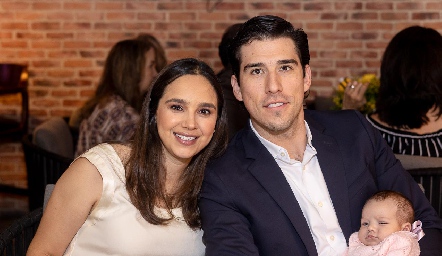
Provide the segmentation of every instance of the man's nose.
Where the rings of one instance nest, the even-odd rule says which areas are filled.
[[[270,93],[276,93],[282,91],[281,77],[276,73],[278,72],[269,72],[269,73],[266,80],[266,91]]]

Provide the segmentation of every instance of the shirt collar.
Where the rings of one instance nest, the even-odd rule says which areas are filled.
[[[289,155],[286,149],[278,145],[271,142],[264,138],[257,132],[252,123],[250,119],[249,120],[250,126],[252,130],[261,142],[275,159],[279,159],[286,162],[291,163],[294,161],[289,158]],[[313,150],[312,154],[316,154],[316,151],[312,144],[312,135],[309,127],[307,122],[304,120],[306,130],[307,140],[307,148],[309,148]]]

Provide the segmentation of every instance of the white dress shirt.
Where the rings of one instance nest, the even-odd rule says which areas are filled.
[[[319,256],[334,255],[342,255],[347,247],[346,241],[338,221],[328,190],[327,185],[324,179],[317,157],[317,153],[312,144],[312,136],[307,122],[305,122],[307,137],[307,143],[302,162],[290,158],[287,150],[261,137],[251,124],[252,129],[262,143],[272,155],[282,171],[295,196],[298,203],[308,224],[316,246]]]

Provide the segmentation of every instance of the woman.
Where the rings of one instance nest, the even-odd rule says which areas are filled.
[[[381,133],[396,154],[438,157],[442,157],[442,42],[442,36],[434,29],[417,26],[412,26],[401,31],[393,37],[386,49],[382,60],[379,93],[376,102],[376,112],[366,117]],[[343,105],[343,109],[356,109],[364,104],[364,95],[367,85],[355,83],[346,88]]]
[[[148,42],[149,43],[154,47],[155,51],[155,56],[156,68],[157,72],[160,72],[167,64],[167,59],[165,51],[158,40],[152,35],[148,33],[141,33],[136,39]]]
[[[157,74],[155,61],[156,55],[155,48],[149,42],[140,40],[132,39],[134,40],[124,40],[115,44],[109,53],[105,63],[103,73],[99,84],[94,96],[88,100],[80,110],[76,117],[71,118],[70,126],[75,127],[79,122],[79,136],[76,149],[76,157],[88,149],[100,143],[107,141],[116,141],[127,142],[132,138],[138,121],[143,97],[147,91],[153,79]]]
[[[141,113],[141,118],[133,141],[130,145],[120,144],[100,144],[77,158],[57,182],[36,234],[28,250],[28,255],[130,255],[204,255],[204,246],[201,239],[202,235],[197,200],[207,160],[222,154],[227,142],[226,118],[222,90],[212,69],[203,62],[193,59],[182,59],[174,62],[163,70],[153,84],[151,92],[145,99]]]

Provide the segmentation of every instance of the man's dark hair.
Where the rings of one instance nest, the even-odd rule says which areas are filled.
[[[305,76],[305,66],[309,64],[310,56],[307,35],[301,28],[295,29],[291,23],[277,16],[265,15],[267,16],[257,16],[245,22],[241,27],[231,43],[229,47],[229,58],[233,73],[239,81],[241,57],[240,52],[241,47],[255,40],[261,40],[283,38],[291,38],[296,46],[295,49],[299,57]]]

